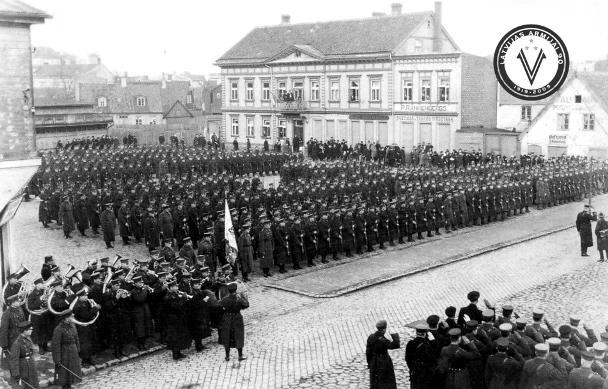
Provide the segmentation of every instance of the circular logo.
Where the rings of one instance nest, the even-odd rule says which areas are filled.
[[[544,26],[530,24],[517,27],[508,32],[500,41],[495,51],[493,63],[497,79],[504,89],[513,96],[525,100],[538,100],[546,98],[556,92],[566,80],[569,68],[569,56],[564,43],[556,33]]]

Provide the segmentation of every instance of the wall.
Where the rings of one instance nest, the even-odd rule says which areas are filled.
[[[496,128],[497,104],[496,106],[497,86],[496,77],[491,63],[487,58],[475,56],[468,54],[462,54],[462,92],[461,96],[462,108],[461,113],[462,117],[461,128],[480,126],[487,128]]]
[[[32,81],[30,30],[29,25],[12,25],[0,23],[0,86],[0,139],[0,159],[26,158],[35,151],[33,114],[31,112],[33,90]],[[24,93],[26,89],[30,90],[28,101],[24,103]]]
[[[522,100],[521,105],[507,104],[503,105],[499,104],[497,112],[497,127],[510,130],[515,127],[517,132],[522,132],[529,126],[529,122],[526,120],[521,120],[521,109],[522,105],[528,105],[526,101]],[[535,104],[531,106],[531,121],[536,117],[544,107],[544,105]]]
[[[608,154],[608,115],[603,106],[588,89],[586,85],[578,79],[573,79],[570,83],[560,89],[559,95],[553,102],[537,119],[532,125],[527,133],[523,134],[521,138],[521,147],[522,153],[526,153],[529,148],[535,148],[539,147],[544,155],[549,155],[549,146],[560,147],[565,147],[568,155],[586,155],[591,152],[597,156]],[[595,130],[583,130],[583,117],[584,113],[595,113]],[[570,113],[569,130],[558,130],[558,113]],[[575,103],[574,95],[581,95],[582,103]]]
[[[142,120],[142,126],[155,125],[161,125],[165,123],[164,119],[162,114],[146,114],[143,113],[139,114],[127,114],[123,115],[115,114],[112,115],[115,125],[126,126],[137,126],[136,121],[138,118]]]
[[[175,135],[179,137],[183,137],[187,145],[188,143],[190,146],[195,135],[199,134],[203,134],[203,131],[195,130],[169,130],[166,125],[146,125],[138,126],[116,125],[108,128],[108,135],[118,137],[122,143],[123,137],[130,134],[136,137],[138,141],[138,144],[153,145],[158,144],[158,139],[161,134],[165,137],[165,144],[168,144],[170,136]]]

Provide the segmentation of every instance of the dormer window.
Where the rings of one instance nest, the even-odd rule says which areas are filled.
[[[107,107],[107,98],[104,96],[100,96],[99,98],[98,96],[97,103],[98,107],[103,108],[103,107]]]
[[[141,96],[139,97],[137,97],[136,102],[137,107],[145,107],[147,103],[147,101],[145,97]]]

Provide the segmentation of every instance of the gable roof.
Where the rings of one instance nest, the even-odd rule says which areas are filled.
[[[432,15],[431,11],[398,15],[351,20],[271,26],[255,28],[222,56],[217,63],[236,60],[247,60],[251,62],[262,62],[291,46],[304,45],[319,52],[326,56],[337,56],[355,54],[389,53],[398,47],[401,42],[405,39],[427,18]]]
[[[0,20],[5,21],[9,21],[25,23],[43,23],[45,19],[52,17],[48,14],[19,0],[0,0]]]
[[[530,100],[523,100],[516,97],[507,92],[499,83],[499,105],[546,105],[552,100],[552,96],[539,100],[532,101]]]
[[[161,87],[161,96],[162,108],[163,112],[168,112],[174,105],[176,101],[181,100],[186,101],[186,97],[189,92],[190,88],[190,81],[166,81],[166,87],[164,88]]]
[[[107,98],[107,106],[99,109],[104,113],[162,113],[161,88],[161,81],[153,81],[151,82],[138,82],[128,83],[126,87],[122,87],[120,83],[110,84],[79,83],[79,101],[97,104],[97,98],[102,96]],[[146,105],[143,107],[138,107],[136,103],[136,99],[141,96],[146,98]]]
[[[167,111],[163,116],[163,118],[179,118],[188,117],[193,118],[194,116],[191,112],[180,100],[176,100],[175,102]]]

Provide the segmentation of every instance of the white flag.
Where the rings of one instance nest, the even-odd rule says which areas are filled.
[[[225,198],[225,226],[224,228],[225,238],[227,241],[226,256],[232,264],[236,258],[236,253],[238,252],[238,248],[236,240],[231,216],[228,204]]]

